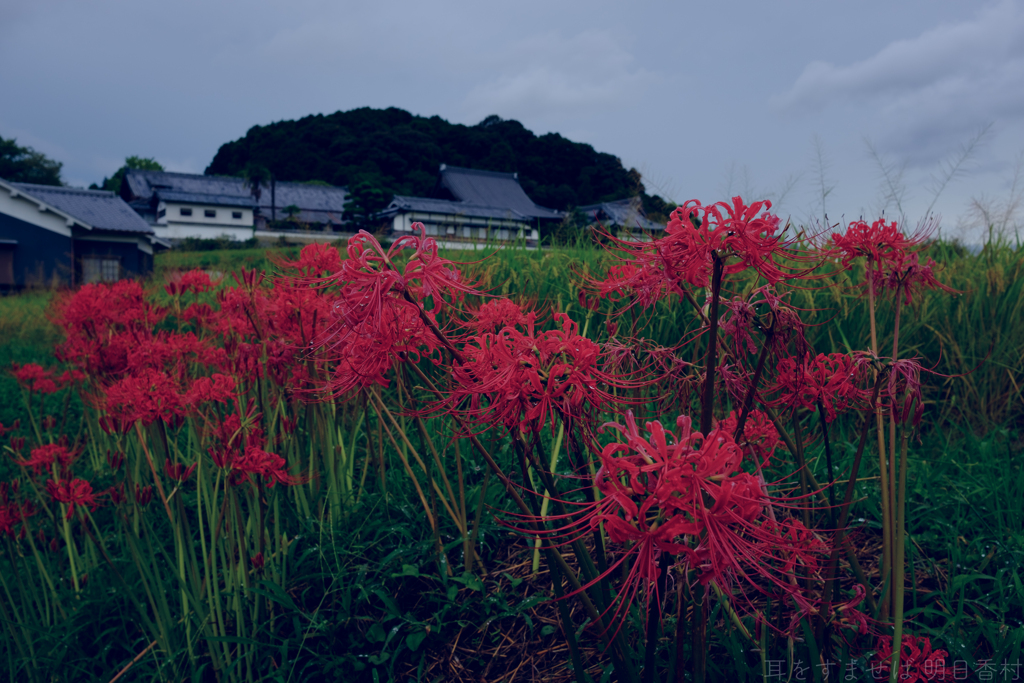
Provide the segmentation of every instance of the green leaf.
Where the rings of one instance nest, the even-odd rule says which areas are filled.
[[[549,624],[542,627],[540,632],[542,636],[548,636],[554,633],[557,629],[552,625]]]
[[[248,638],[233,636],[207,636],[205,640],[213,642],[221,642],[248,645],[257,645],[256,641]]]
[[[474,591],[480,592],[484,592],[484,584],[480,578],[470,573],[463,573],[463,575],[459,577],[449,577],[452,581],[459,583]]]
[[[406,646],[413,652],[417,651],[419,647],[428,634],[424,629],[410,634],[405,638]]]
[[[277,603],[290,610],[301,613],[302,611],[284,589],[274,582],[265,580],[260,580],[257,587],[251,587],[252,592],[257,594]]]
[[[506,572],[502,572],[502,576],[506,577],[510,581],[511,587],[516,588],[522,583],[523,579],[521,578],[517,578],[512,576]]]
[[[401,617],[401,612],[391,596],[379,588],[374,588],[371,592],[382,600],[391,616],[396,617]]]
[[[386,637],[386,633],[381,623],[377,622],[371,626],[366,635],[367,639],[372,643],[376,643],[384,641]]]

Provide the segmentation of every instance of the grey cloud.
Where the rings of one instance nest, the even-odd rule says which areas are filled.
[[[496,112],[515,117],[536,117],[554,113],[572,113],[592,107],[608,107],[635,99],[657,80],[657,75],[636,66],[632,54],[619,44],[621,39],[605,31],[589,30],[567,39],[556,33],[549,33],[519,42],[507,49],[502,56],[499,75],[473,87],[465,98],[464,106],[470,116],[480,117]]]
[[[1024,13],[1018,3],[1008,0],[981,10],[977,18],[955,24],[943,25],[925,32],[916,38],[894,41],[867,59],[845,66],[839,66],[819,61],[811,62],[787,92],[773,99],[773,104],[781,109],[819,108],[836,101],[860,98],[874,98],[923,91],[943,82],[954,80],[963,82],[963,93],[984,94],[984,77],[999,67],[1005,60],[1024,55]]]

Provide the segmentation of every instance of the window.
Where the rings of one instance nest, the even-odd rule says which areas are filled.
[[[181,208],[180,207],[179,212],[181,216],[191,216],[192,214],[192,209],[190,208]]]
[[[204,210],[204,216],[207,218],[215,218],[216,216],[216,210],[211,209],[208,209]]]
[[[88,256],[82,258],[82,278],[84,283],[107,282],[114,282],[120,279],[120,259],[117,257],[106,257]]]
[[[241,211],[233,211],[232,214],[232,218],[235,219],[242,219],[243,215]]]
[[[158,219],[163,218],[164,218],[166,214],[166,210],[165,208],[158,210],[157,217]]]

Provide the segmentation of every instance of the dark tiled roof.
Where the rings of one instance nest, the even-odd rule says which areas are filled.
[[[524,216],[532,218],[561,218],[561,212],[536,205],[528,196],[519,183],[516,174],[486,171],[442,165],[440,172],[440,185],[447,190],[459,201],[480,206],[500,207],[512,210]]]
[[[20,191],[49,205],[96,229],[152,234],[153,228],[113,192],[80,189],[23,183],[9,183]]]
[[[241,197],[230,195],[203,194],[162,189],[158,189],[155,193],[159,200],[172,202],[189,203],[201,205],[227,206],[234,207],[255,208],[255,203],[252,197]]]
[[[466,202],[427,198],[402,196],[396,195],[382,215],[392,215],[400,211],[412,211],[478,218],[489,218],[494,219],[528,221],[530,217],[511,209],[473,204]]]
[[[662,231],[666,226],[647,219],[643,212],[639,198],[628,198],[625,199],[578,207],[591,221],[605,225],[614,225],[636,229],[654,231]]]
[[[256,205],[250,189],[246,187],[242,178],[225,176],[212,176],[155,171],[130,170],[124,177],[133,198],[148,199],[156,192],[165,197],[167,192],[172,192],[197,196],[215,197],[223,200],[223,205],[239,206],[234,202],[241,200],[248,202],[246,206]],[[276,182],[274,198],[278,212],[286,206],[295,205],[305,212],[335,213],[340,219],[348,193],[344,188],[291,182]],[[270,186],[263,186],[259,203],[263,214],[270,216],[272,196]],[[201,199],[188,199],[195,203],[201,203]]]

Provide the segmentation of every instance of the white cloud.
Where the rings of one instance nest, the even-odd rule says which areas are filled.
[[[834,104],[857,109],[883,151],[904,155],[914,164],[931,164],[988,122],[1024,119],[1024,6],[1012,0],[1008,0],[983,8],[974,19],[929,29],[915,38],[894,41],[867,59],[843,66],[817,61],[809,63],[787,92],[772,99],[772,105],[785,112],[819,110]]]
[[[518,42],[496,57],[498,76],[472,87],[463,104],[470,116],[478,119],[493,113],[506,117],[535,117],[555,113],[573,113],[593,107],[607,107],[636,101],[647,87],[657,80],[657,75],[636,66],[633,55],[621,45],[621,39],[605,31],[589,30],[568,38],[553,32]]]

